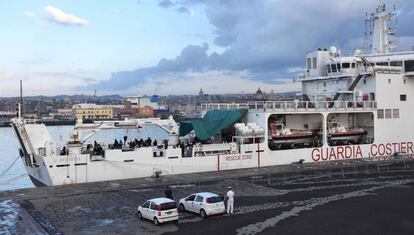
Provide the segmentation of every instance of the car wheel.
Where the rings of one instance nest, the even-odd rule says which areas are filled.
[[[153,221],[154,225],[159,226],[159,224],[160,224],[158,219],[155,217]]]
[[[200,209],[200,214],[202,218],[206,218],[207,216],[206,212],[204,212],[206,211],[202,209],[201,211]]]
[[[181,212],[185,212],[185,208],[183,204],[181,204],[180,203],[179,208]]]
[[[138,219],[142,220],[143,218],[141,212],[138,212],[137,215]]]
[[[175,220],[174,223],[174,224],[178,224],[179,220]]]

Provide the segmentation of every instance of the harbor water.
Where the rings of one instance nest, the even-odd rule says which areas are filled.
[[[19,156],[19,145],[12,128],[10,127],[6,127],[4,128],[0,128],[0,191],[24,188],[29,188],[34,186],[27,175],[22,160],[18,159],[10,169],[4,172]],[[114,142],[115,139],[124,141],[124,136],[127,136],[128,140],[138,139],[142,138],[144,140],[149,137],[153,140],[161,141],[169,138],[168,137],[167,133],[157,126],[147,125],[141,129],[135,130],[124,130],[120,129],[112,130],[102,130],[93,137],[87,140],[92,144],[95,140],[99,142],[103,141],[110,144]],[[68,138],[73,127],[74,126],[49,126],[47,127],[52,138],[56,143],[58,148],[62,148],[65,142]]]

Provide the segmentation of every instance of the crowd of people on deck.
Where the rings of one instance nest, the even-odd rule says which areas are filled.
[[[113,144],[109,145],[109,148],[112,149],[121,149],[126,150],[124,149],[133,150],[136,148],[147,147],[155,146],[154,147],[160,146],[160,144],[156,141],[158,140],[153,140],[149,137],[145,140],[141,138],[141,139],[134,138],[136,139],[129,141],[124,137],[124,141],[115,139]],[[165,145],[167,149],[167,147],[168,145],[166,141],[165,142],[163,145]]]
[[[134,140],[128,141],[126,137],[124,137],[124,140],[119,140],[115,139],[113,144],[109,144],[108,147],[110,149],[121,149],[124,151],[131,151],[137,148],[146,147],[155,147],[168,149],[168,141],[164,140],[161,144],[157,140],[153,140],[149,137],[145,140],[141,138],[139,139],[135,138]],[[181,140],[180,143],[171,147],[176,148],[181,148],[183,158],[184,157],[192,157],[192,152],[193,146],[200,142],[202,142],[196,138],[192,140],[187,142]],[[92,144],[88,144],[84,153],[90,153],[88,154],[99,155],[104,156],[105,151],[103,147],[96,141]],[[64,146],[60,151],[60,155],[68,155],[68,149]]]

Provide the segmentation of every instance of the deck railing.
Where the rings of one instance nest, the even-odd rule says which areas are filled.
[[[220,109],[243,109],[269,111],[306,111],[308,110],[313,111],[336,110],[376,110],[377,105],[375,101],[319,101],[315,102],[305,101],[252,101],[254,102],[242,103],[207,103],[201,105],[202,111],[206,111]]]
[[[204,103],[202,104],[201,105],[202,111],[217,110],[221,110],[238,109],[247,109],[249,108],[247,103]]]

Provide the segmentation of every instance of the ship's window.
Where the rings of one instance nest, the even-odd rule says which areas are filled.
[[[337,69],[336,64],[332,64],[331,66],[333,67],[331,67],[332,73],[336,73],[337,71]]]
[[[63,164],[59,165],[56,165],[56,167],[67,167],[71,165],[69,164]]]
[[[400,101],[406,101],[407,99],[407,95],[403,94],[401,94],[400,97]]]
[[[391,114],[392,115],[391,109],[385,109],[385,118],[388,119],[392,118]]]
[[[379,66],[388,66],[388,62],[377,62],[376,65]]]
[[[382,109],[378,109],[377,111],[377,115],[378,119],[383,119],[384,117],[384,110]]]
[[[399,109],[393,109],[393,118],[399,118]]]
[[[337,67],[338,72],[342,71],[341,70],[341,63],[340,65],[338,62]]]
[[[316,69],[317,67],[317,58],[315,57],[313,57],[313,62],[312,60],[313,64],[313,69]]]
[[[414,60],[406,60],[408,61],[404,61],[405,71],[406,72],[414,72]]]
[[[327,67],[327,73],[331,73],[331,69],[330,65],[325,66]]]
[[[402,67],[402,61],[391,61],[390,64],[391,67]]]
[[[342,67],[343,69],[347,69],[350,68],[350,63],[342,63]]]
[[[307,58],[307,69],[310,70],[311,68],[311,58]]]
[[[353,63],[351,65],[352,68],[355,68],[355,65],[357,64]]]

